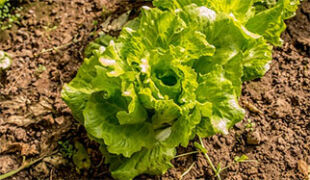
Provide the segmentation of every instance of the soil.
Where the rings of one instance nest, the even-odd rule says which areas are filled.
[[[72,80],[83,60],[83,50],[88,43],[98,36],[98,32],[104,31],[116,36],[121,26],[117,21],[123,14],[132,10],[129,18],[133,17],[144,2],[138,2],[119,0],[47,0],[43,1],[28,1],[22,5],[21,16],[19,23],[15,23],[12,29],[0,33],[0,49],[13,55],[13,66],[1,77],[0,88],[0,174],[8,172],[21,166],[23,158],[34,159],[45,155],[54,154],[15,175],[10,179],[111,179],[107,166],[101,164],[102,157],[98,149],[98,145],[88,139],[84,129],[72,117],[70,111],[61,99],[60,94],[63,84]],[[204,140],[209,155],[214,164],[223,167],[229,166],[221,175],[223,179],[239,180],[244,179],[306,179],[308,175],[308,165],[310,165],[310,1],[304,1],[298,11],[297,16],[287,21],[288,27],[283,35],[284,43],[283,47],[274,48],[274,53],[270,71],[263,78],[250,82],[244,83],[240,104],[247,110],[246,118],[232,129],[229,135],[217,135]],[[183,179],[216,179],[203,154],[194,154],[177,158],[173,162],[175,168],[170,169],[166,174],[159,176],[141,176],[136,179],[178,179],[189,167],[194,166]],[[72,161],[62,156],[59,141],[82,142],[91,156],[92,166],[89,170],[76,171]],[[234,163],[234,157],[242,155],[247,155],[251,161],[242,163]],[[195,151],[192,144],[187,148],[178,148],[178,154]]]

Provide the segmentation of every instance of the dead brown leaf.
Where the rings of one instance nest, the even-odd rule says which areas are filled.
[[[21,127],[26,127],[36,122],[36,120],[31,118],[27,118],[23,116],[10,116],[7,120],[6,122],[9,123],[14,124]]]

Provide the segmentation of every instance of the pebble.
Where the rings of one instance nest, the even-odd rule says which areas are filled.
[[[281,137],[279,137],[277,141],[278,143],[278,144],[282,145],[285,144],[285,140]]]
[[[63,124],[65,120],[63,116],[61,116],[55,119],[56,123],[60,125]]]
[[[14,132],[16,139],[20,141],[21,140],[26,140],[27,135],[25,130],[21,128],[17,128],[17,130],[16,128]]]
[[[241,130],[243,127],[242,122],[239,122],[234,125],[237,129]]]
[[[36,137],[40,137],[41,136],[41,132],[37,132],[36,135]]]
[[[248,133],[247,134],[247,144],[252,145],[258,145],[260,144],[262,139],[260,133],[256,131],[252,131]]]
[[[28,57],[32,58],[33,56],[33,55],[32,51],[24,49],[22,51],[22,57]]]
[[[39,30],[35,30],[34,32],[37,37],[38,37],[42,36],[42,32]]]

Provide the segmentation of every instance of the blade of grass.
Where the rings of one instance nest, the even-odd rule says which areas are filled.
[[[210,158],[206,152],[204,154],[209,164],[216,175],[218,179],[218,180],[222,180],[221,179],[220,175],[215,167],[212,162]],[[199,139],[201,146],[205,149],[206,149],[204,145],[201,137],[199,137]]]
[[[29,162],[25,162],[17,169],[11,171],[5,174],[1,175],[0,176],[0,180],[2,180],[12,176],[21,171],[27,168],[28,168],[34,164],[40,161],[45,158],[45,157],[50,156],[56,153],[57,151],[54,152],[48,155],[43,156],[35,160]]]
[[[175,158],[177,158],[189,155],[198,153],[201,151],[193,151],[191,152],[190,152],[182,154],[175,156]]]
[[[190,167],[183,173],[179,179],[180,180],[182,180],[185,175],[189,173],[194,166],[196,164],[194,163],[196,162],[192,163]]]

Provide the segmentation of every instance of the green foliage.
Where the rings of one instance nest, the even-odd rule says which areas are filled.
[[[3,8],[5,4],[8,0],[0,0],[0,8]]]
[[[43,65],[39,64],[35,71],[36,74],[38,75],[44,72],[45,70],[46,72],[46,67]]]
[[[89,46],[85,51],[86,58],[75,79],[63,88],[62,97],[72,110],[74,117],[84,125],[90,137],[100,142],[102,152],[112,172],[112,176],[118,179],[132,179],[141,173],[156,174],[162,174],[173,165],[169,161],[175,157],[175,148],[180,145],[187,146],[189,141],[196,135],[205,137],[219,133],[228,134],[228,129],[244,118],[244,110],[238,105],[238,99],[241,93],[241,86],[243,81],[262,77],[269,69],[269,63],[272,57],[272,45],[281,45],[280,33],[285,29],[284,19],[288,17],[288,12],[297,7],[297,3],[293,7],[284,0],[277,2],[272,6],[256,10],[257,0],[242,1],[238,0],[154,0],[155,8],[143,7],[140,16],[126,25],[118,38],[103,35]]]
[[[251,131],[253,131],[255,128],[256,124],[254,122],[253,123],[251,119],[248,119],[246,126],[245,125],[246,130]]]
[[[294,16],[297,9],[298,9],[298,5],[300,4],[300,0],[255,0],[255,7],[257,12],[260,12],[266,10],[266,9],[274,7],[280,5],[276,2],[278,1],[283,4],[284,8],[284,12],[283,16],[285,20],[286,19],[290,18]]]
[[[244,155],[240,156],[236,156],[234,157],[234,161],[226,166],[227,167],[222,167],[221,163],[220,163],[216,166],[214,165],[209,156],[207,150],[204,145],[202,140],[200,136],[199,138],[200,144],[196,142],[194,144],[195,147],[201,152],[205,155],[207,161],[211,167],[216,176],[218,180],[221,180],[221,173],[235,164],[238,163],[254,162],[257,163],[257,161],[255,160],[249,160],[248,156]]]
[[[240,163],[245,162],[249,159],[248,156],[244,155],[240,156],[236,156],[234,159],[235,162]]]
[[[68,158],[72,158],[72,157],[74,153],[74,148],[72,144],[68,141],[59,141],[58,143],[60,146],[60,151],[64,157]]]
[[[0,0],[0,31],[8,29],[12,27],[12,23],[17,22],[20,17],[21,16],[17,13],[18,14],[11,14],[11,11],[15,10],[17,8],[11,6],[11,4],[9,0]]]
[[[76,141],[75,141],[74,145],[76,150],[72,157],[73,161],[76,166],[76,169],[79,173],[81,169],[89,169],[91,165],[91,162],[87,152],[83,145],[80,142]]]
[[[73,162],[76,167],[77,172],[80,172],[80,170],[85,169],[89,169],[91,165],[91,161],[86,150],[83,145],[78,141],[74,141],[74,146],[69,142],[71,141],[59,141],[58,143],[60,146],[60,151],[65,158],[72,159]]]

